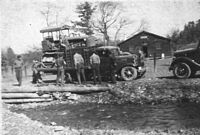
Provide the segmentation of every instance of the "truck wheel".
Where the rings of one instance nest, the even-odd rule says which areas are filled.
[[[182,79],[189,78],[191,75],[191,69],[188,64],[184,63],[179,63],[177,64],[176,64],[174,68],[173,73],[176,78]]]
[[[137,78],[137,69],[131,66],[125,66],[127,67],[123,67],[121,71],[121,76],[123,80],[127,81],[132,80]]]

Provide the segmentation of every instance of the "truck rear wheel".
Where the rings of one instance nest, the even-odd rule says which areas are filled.
[[[191,75],[191,69],[189,65],[185,63],[179,63],[177,64],[176,64],[174,68],[173,73],[176,78],[183,79],[189,78]]]
[[[121,76],[123,80],[127,81],[132,80],[137,78],[137,69],[131,66],[125,66],[127,67],[123,67],[121,71]]]

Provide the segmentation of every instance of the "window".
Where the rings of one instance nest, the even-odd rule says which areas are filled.
[[[154,44],[157,46],[155,46],[157,50],[160,50],[161,48],[161,44],[159,43]]]
[[[109,56],[109,52],[106,50],[101,50],[97,51],[97,52],[100,57],[108,57]]]
[[[114,56],[118,56],[119,54],[119,49],[112,49],[110,50],[113,55],[114,53]]]

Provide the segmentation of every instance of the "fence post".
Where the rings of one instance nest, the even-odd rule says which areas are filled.
[[[154,72],[156,72],[156,54],[155,52],[153,58],[154,56]]]
[[[24,66],[25,72],[25,77],[27,77],[27,66],[26,65]]]
[[[4,68],[6,67],[2,66],[1,69],[1,74],[3,78],[5,77]]]
[[[13,64],[11,67],[12,75],[14,71],[14,69]]]

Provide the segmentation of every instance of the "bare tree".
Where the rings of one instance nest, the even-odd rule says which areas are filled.
[[[51,11],[51,6],[49,2],[47,3],[45,3],[45,9],[44,9],[41,11],[40,12],[45,18],[46,24],[48,28],[49,24],[49,18]]]
[[[115,45],[116,43],[116,41],[121,30],[126,26],[132,23],[131,21],[126,18],[122,17],[119,19],[119,22],[117,26],[116,25],[116,30],[114,38]]]
[[[143,19],[140,21],[139,27],[138,25],[137,29],[128,37],[131,37],[137,33],[141,32],[142,31],[148,30],[149,28],[149,24],[147,20]]]
[[[58,20],[59,14],[60,12],[63,7],[54,5],[54,4],[47,2],[48,3],[44,3],[43,8],[44,9],[39,12],[44,16],[46,23],[47,27],[49,27],[51,25],[57,24],[55,25],[57,26],[59,22]],[[54,17],[55,15],[55,19],[54,21]]]
[[[55,15],[56,18],[55,19],[56,26],[58,26],[59,20],[58,21],[59,16],[59,12],[62,10],[58,9],[57,8]]]
[[[116,22],[118,18],[120,13],[118,9],[119,5],[119,3],[110,1],[106,1],[104,2],[100,2],[98,6],[98,10],[99,12],[95,14],[95,18],[92,22],[92,25],[96,31],[103,34],[104,38],[105,45],[108,45],[110,37],[109,37],[108,33],[108,29]]]

